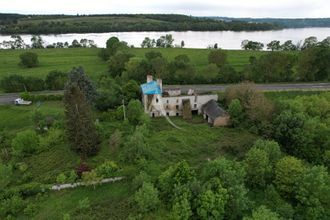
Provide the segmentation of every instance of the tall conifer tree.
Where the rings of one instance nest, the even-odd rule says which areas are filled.
[[[90,106],[86,100],[85,96],[79,87],[76,83],[69,83],[66,87],[64,95],[65,118],[65,122],[66,130],[69,140],[73,149],[81,154],[82,158],[92,155],[96,154],[99,149],[99,144],[100,142],[92,116],[92,111]]]

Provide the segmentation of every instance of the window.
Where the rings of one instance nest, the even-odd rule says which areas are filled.
[[[176,105],[176,109],[179,110],[179,105]]]
[[[156,99],[156,103],[160,102],[159,101],[157,97]]]
[[[169,100],[166,101],[168,105],[169,101]]]
[[[194,104],[194,108],[197,108],[197,104]]]
[[[179,103],[179,99],[178,100],[177,98],[176,103]]]

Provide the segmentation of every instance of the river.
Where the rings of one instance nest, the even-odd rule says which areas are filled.
[[[241,42],[246,39],[261,42],[266,44],[273,40],[280,40],[282,44],[285,40],[291,40],[295,43],[302,41],[307,37],[314,36],[320,41],[330,36],[330,28],[298,28],[296,29],[288,29],[265,31],[241,31],[237,32],[231,31],[194,31],[178,32],[174,31],[166,32],[122,32],[100,33],[69,34],[45,35],[41,35],[46,44],[50,44],[58,42],[64,42],[66,41],[70,43],[75,39],[79,40],[83,38],[94,40],[98,47],[105,47],[106,40],[112,36],[116,36],[121,40],[128,42],[129,45],[134,45],[135,47],[139,47],[144,38],[147,37],[156,39],[165,34],[172,34],[174,39],[175,39],[174,44],[179,45],[183,39],[186,48],[206,48],[210,45],[217,43],[220,48],[227,49],[240,49]],[[30,44],[31,35],[21,35],[23,39],[26,43]],[[10,35],[0,35],[0,42],[10,39]]]

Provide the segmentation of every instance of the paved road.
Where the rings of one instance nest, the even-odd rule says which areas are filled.
[[[20,93],[3,93],[5,94],[0,94],[0,105],[7,104],[14,104],[14,101],[15,99],[20,97]],[[42,91],[38,92],[30,92],[33,94],[59,94],[64,92],[62,91]]]
[[[256,87],[261,90],[270,91],[275,90],[273,91],[294,90],[330,90],[330,83],[299,83],[295,84],[292,83],[288,84],[256,84]],[[193,89],[197,92],[205,92],[224,91],[226,87],[230,86],[228,85],[216,85],[213,84],[209,85],[164,85],[163,88],[166,89],[180,88],[184,92],[190,90],[188,89]],[[0,104],[9,104],[13,103],[14,99],[19,98],[19,93],[7,93],[3,94],[0,94]],[[54,94],[63,93],[63,91],[45,91],[41,92],[35,92],[35,94],[46,93],[50,94],[48,93]]]
[[[330,90],[330,83],[291,83],[289,84],[256,84],[256,87],[261,90],[268,91],[272,91],[272,90],[276,91],[291,90]],[[212,85],[207,85],[203,84],[205,85],[163,85],[164,89],[182,88],[180,89],[183,91],[188,91],[189,89],[193,89],[197,92],[208,92],[219,91],[223,91],[230,85],[218,85],[210,84]]]

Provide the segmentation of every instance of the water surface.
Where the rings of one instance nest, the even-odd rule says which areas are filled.
[[[330,28],[298,28],[296,29],[289,29],[266,31],[241,31],[237,32],[231,31],[194,31],[178,32],[174,31],[170,32],[122,32],[100,33],[69,34],[47,35],[41,35],[46,44],[50,44],[58,42],[64,42],[66,41],[70,43],[75,39],[79,40],[83,38],[94,40],[98,47],[105,47],[106,40],[112,36],[116,36],[121,40],[128,42],[129,45],[133,45],[136,47],[140,47],[141,43],[145,37],[153,38],[156,39],[165,34],[172,34],[174,39],[175,39],[174,44],[180,45],[180,44],[183,39],[186,48],[205,48],[218,42],[218,46],[224,49],[240,49],[241,42],[246,39],[261,42],[266,44],[273,40],[280,40],[282,44],[285,40],[291,40],[295,43],[302,41],[307,37],[314,36],[320,41],[330,36]],[[30,44],[31,35],[21,35],[24,41]],[[0,42],[10,39],[10,35],[0,35]]]

